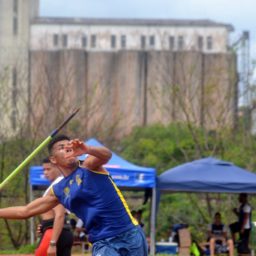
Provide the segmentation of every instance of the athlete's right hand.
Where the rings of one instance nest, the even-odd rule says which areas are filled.
[[[87,145],[82,141],[78,139],[74,139],[69,142],[67,146],[65,146],[66,152],[66,153],[65,157],[67,158],[79,156],[83,154],[87,153],[88,149]]]

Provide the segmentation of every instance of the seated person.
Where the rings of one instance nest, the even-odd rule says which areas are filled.
[[[214,216],[214,222],[208,226],[208,238],[210,250],[210,255],[213,256],[217,253],[222,253],[229,252],[229,256],[233,256],[234,254],[234,247],[232,239],[228,239],[227,234],[227,229],[225,225],[221,222],[221,215],[218,211]]]

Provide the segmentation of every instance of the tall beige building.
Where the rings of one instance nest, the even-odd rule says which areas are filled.
[[[95,135],[96,130],[102,134],[114,134],[120,137],[130,132],[133,127],[147,124],[186,121],[212,129],[233,124],[235,118],[237,101],[236,56],[229,50],[229,34],[234,30],[231,25],[208,20],[140,19],[100,19],[56,18],[39,17],[39,0],[0,0],[0,106],[2,110],[0,118],[5,121],[0,123],[0,130],[11,134],[24,124],[33,124],[32,128],[37,132],[39,126],[41,134],[45,134],[59,122],[72,107],[80,106],[80,124],[86,136]]]
[[[27,104],[29,100],[29,68],[28,70],[29,62],[29,51],[30,29],[31,20],[39,15],[39,0],[0,0],[0,92],[0,106],[1,110],[0,115],[1,122],[0,127],[1,132],[0,134],[0,138],[4,135],[12,134],[17,131],[17,127],[19,123],[25,121],[27,116]]]

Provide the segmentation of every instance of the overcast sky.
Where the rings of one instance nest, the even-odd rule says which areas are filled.
[[[81,17],[115,18],[161,18],[196,19],[210,19],[219,22],[228,23],[234,25],[235,31],[230,39],[234,41],[241,35],[243,30],[247,30],[250,32],[251,42],[251,54],[256,57],[256,37],[255,33],[256,19],[256,0],[41,0],[40,13],[42,16]]]

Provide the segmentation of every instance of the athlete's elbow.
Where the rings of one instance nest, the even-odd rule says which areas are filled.
[[[100,160],[101,164],[105,164],[110,160],[112,156],[112,152],[107,148],[106,147],[102,147],[101,150],[101,155],[97,158]]]

